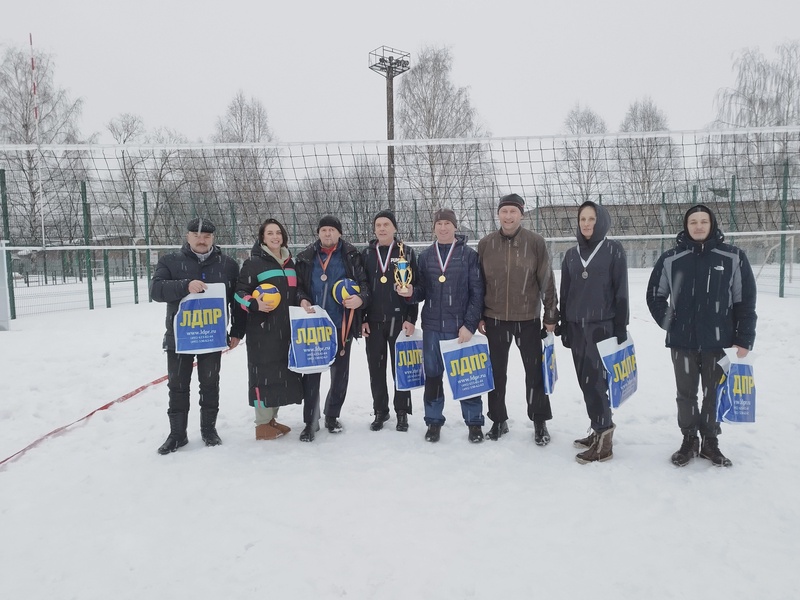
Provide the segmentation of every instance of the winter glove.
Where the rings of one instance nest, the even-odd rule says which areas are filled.
[[[565,323],[564,325],[561,329],[561,336],[560,334],[562,346],[566,348],[571,348],[570,341],[567,334],[568,329]]]
[[[624,343],[627,339],[627,332],[625,328],[615,328],[614,332],[614,336],[615,336],[618,344],[620,345]]]
[[[540,335],[541,339],[543,339],[547,338],[548,330],[543,326],[541,330]]]

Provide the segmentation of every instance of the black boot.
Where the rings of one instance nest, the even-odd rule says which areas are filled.
[[[435,443],[439,441],[440,437],[441,425],[436,425],[432,424],[428,426],[427,431],[425,435],[425,440],[429,442]]]
[[[312,423],[307,423],[301,433],[299,438],[301,442],[313,442],[315,438],[316,431],[319,431],[319,422]]]
[[[678,451],[671,455],[671,463],[678,467],[686,466],[691,460],[693,458],[697,456],[699,451],[699,440],[696,434],[689,435],[684,435],[683,441]]]
[[[407,413],[397,413],[397,421],[396,430],[402,432],[407,432],[409,427]]]
[[[187,430],[188,416],[187,412],[168,414],[170,425],[170,433],[164,443],[157,450],[160,455],[167,455],[188,444]]]
[[[499,422],[494,422],[492,426],[486,435],[486,438],[491,440],[496,441],[503,435],[508,433],[509,429],[506,421],[501,421]]]
[[[325,416],[325,426],[327,430],[331,433],[340,433],[343,429],[342,425],[339,420],[335,417],[329,417]]]
[[[473,425],[468,427],[468,440],[473,443],[479,443],[484,440],[484,436],[480,425]]]
[[[218,410],[206,409],[201,409],[201,436],[206,446],[214,446],[221,445],[222,441],[216,430],[216,423]]]
[[[378,431],[382,429],[385,422],[389,420],[390,417],[388,412],[376,412],[374,419],[370,426],[370,430],[374,431]]]
[[[724,456],[719,449],[717,437],[703,436],[702,445],[699,452],[700,457],[711,461],[713,465],[720,467],[732,467],[732,461]]]
[[[534,421],[534,438],[535,444],[541,446],[545,446],[549,443],[551,438],[546,425],[546,421]]]

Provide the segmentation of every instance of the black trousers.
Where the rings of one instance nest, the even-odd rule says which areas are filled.
[[[215,352],[195,355],[187,354],[179,354],[167,349],[169,403],[168,414],[186,413],[190,408],[190,387],[194,361],[197,360],[197,373],[199,384],[201,410],[217,412],[219,408],[219,387],[221,363],[221,352]]]
[[[505,402],[509,348],[513,339],[519,349],[525,373],[527,412],[529,419],[533,421],[544,421],[553,419],[549,397],[543,392],[541,322],[537,319],[526,321],[504,321],[488,318],[485,323],[495,385],[495,389],[488,393],[488,407],[487,416],[494,422],[501,422],[509,419]]]
[[[722,368],[716,363],[724,354],[723,350],[700,351],[692,350],[670,349],[675,375],[677,391],[678,425],[684,435],[695,435],[698,431],[705,437],[716,437],[722,432],[716,418],[716,387],[723,374]],[[698,410],[698,386],[702,382],[702,403]]]
[[[613,425],[612,414],[608,397],[608,388],[605,369],[596,346],[598,342],[611,337],[613,333],[613,321],[604,321],[602,322],[588,323],[566,322],[567,335],[571,348],[577,379],[584,397],[587,413],[591,422],[591,426],[594,431],[602,431],[609,428]]]
[[[338,418],[347,393],[349,378],[349,367],[352,338],[346,342],[344,356],[337,352],[336,357],[329,370],[331,381],[324,408],[324,413],[326,417]],[[320,419],[320,395],[321,373],[303,375],[303,388],[304,392],[303,413],[305,423],[314,423]]]
[[[371,389],[373,400],[373,407],[375,414],[385,414],[389,412],[389,395],[386,377],[387,360],[391,359],[392,380],[395,380],[395,342],[402,328],[402,319],[394,319],[388,322],[369,322],[370,333],[366,340],[366,349]],[[393,406],[396,413],[412,414],[411,397],[411,391],[399,391],[395,389],[393,397]]]

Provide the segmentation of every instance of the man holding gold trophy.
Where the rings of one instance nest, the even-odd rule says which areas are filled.
[[[418,305],[405,302],[395,291],[395,285],[403,287],[411,283],[416,267],[416,257],[412,248],[406,246],[397,237],[397,222],[393,213],[388,210],[382,210],[373,218],[375,237],[362,254],[372,298],[371,305],[363,312],[362,325],[362,335],[366,340],[366,349],[373,401],[374,419],[370,426],[371,431],[379,431],[390,418],[389,395],[386,374],[387,360],[391,359],[393,379],[395,368],[395,340],[402,330],[409,337],[414,331],[418,313]],[[408,415],[412,413],[411,391],[399,391],[394,387],[393,405],[397,420],[396,431],[408,431]]]

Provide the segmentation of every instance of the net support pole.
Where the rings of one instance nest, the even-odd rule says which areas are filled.
[[[735,202],[736,204],[736,175],[732,175],[731,178],[730,205],[730,228],[732,232],[737,232],[738,228],[737,224]]]
[[[783,185],[781,203],[781,231],[786,231],[787,227],[787,209],[788,195],[789,173],[789,164],[788,160],[784,163],[783,178]],[[779,286],[779,297],[784,299],[785,293],[785,275],[786,253],[786,233],[780,235],[780,263]]]
[[[7,271],[7,259],[8,251],[6,250],[7,240],[0,240],[0,251],[3,256],[0,262],[0,331],[6,331],[10,330],[11,313],[10,308],[10,298],[9,289],[13,289],[12,282]]]
[[[10,252],[3,251],[3,261],[6,271],[6,276],[0,282],[1,287],[5,280],[7,287],[3,296],[8,299],[10,318],[16,319],[12,261]],[[7,193],[5,170],[0,168],[0,204],[2,208],[3,232],[4,243],[10,243],[11,239],[10,234],[10,228]]]
[[[90,310],[94,310],[92,260],[91,252],[88,248],[91,238],[91,233],[90,212],[89,208],[85,181],[81,181],[80,186],[83,211],[84,242],[87,247],[85,251],[85,260],[87,280],[88,297]]]
[[[142,192],[144,227],[144,231],[146,254],[145,260],[146,268],[146,273],[148,285],[148,302],[152,302],[152,297],[150,291],[150,287],[149,283],[151,279],[151,262],[152,252],[150,246],[150,236],[149,217],[147,199],[147,192]]]

